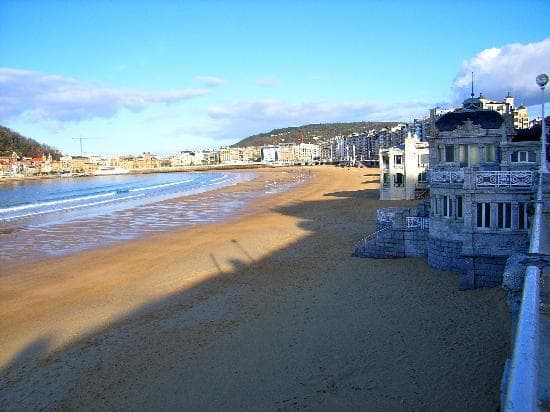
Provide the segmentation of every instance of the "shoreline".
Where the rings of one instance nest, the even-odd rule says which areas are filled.
[[[95,177],[121,175],[165,173],[178,173],[212,171],[216,171],[220,170],[225,171],[231,171],[265,169],[274,169],[288,167],[311,167],[298,165],[294,166],[275,166],[264,164],[260,164],[226,165],[220,164],[218,165],[211,165],[191,166],[137,169],[128,169],[128,173],[107,175],[83,174],[71,174],[65,176],[61,174],[51,175],[41,175],[10,177],[0,177],[0,188],[3,183],[20,182],[46,180],[64,179],[69,178],[78,178]]]
[[[28,228],[22,233],[16,224],[12,229],[0,232],[4,243],[9,243],[13,238],[13,253],[3,251],[3,267],[0,271],[0,276],[17,266],[28,263],[60,258],[81,252],[110,246],[138,239],[145,236],[193,227],[198,225],[211,224],[230,220],[239,214],[258,199],[288,192],[295,186],[303,183],[312,175],[304,173],[301,169],[293,167],[276,169],[262,169],[247,173],[254,176],[222,187],[211,190],[204,188],[195,193],[181,195],[147,204],[148,211],[156,206],[163,209],[164,221],[172,213],[174,222],[160,229],[156,228],[152,218],[152,210],[145,216],[140,206],[123,210],[122,214],[134,216],[138,221],[140,215],[151,227],[145,226],[129,236],[129,227],[131,222],[124,223],[119,212],[107,215],[107,219],[90,218],[77,218],[76,222],[59,223],[48,229],[42,229],[38,232],[40,239],[33,242],[34,231]],[[109,233],[115,230],[124,234],[118,237],[109,235],[106,239],[102,239],[102,233]],[[90,236],[81,233],[91,230],[95,233],[93,246],[88,244]],[[46,252],[50,239],[56,244],[56,252]],[[202,209],[209,211],[199,219],[193,216]],[[70,248],[71,243],[83,244],[78,248]],[[226,173],[242,174],[242,170],[233,170]],[[230,205],[235,202],[240,204],[239,210]],[[19,249],[25,249],[25,256],[20,256]],[[59,243],[55,238],[60,238],[65,245]],[[31,258],[28,253],[36,253]],[[165,210],[168,206],[171,212]],[[46,238],[48,232],[52,233]]]
[[[395,203],[378,201],[378,169],[348,169],[319,167],[311,169],[316,177],[289,192],[261,198],[229,221],[186,228],[44,262],[24,264],[0,280],[0,313],[4,367],[0,384],[0,404],[3,408],[100,409],[198,409],[351,409],[372,408],[386,410],[437,409],[486,410],[498,407],[500,376],[509,348],[510,317],[505,305],[505,293],[497,288],[460,292],[456,288],[456,274],[431,269],[422,258],[373,260],[350,257],[354,242],[375,229],[376,208]]]

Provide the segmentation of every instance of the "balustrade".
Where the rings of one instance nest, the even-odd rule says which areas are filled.
[[[475,180],[476,187],[507,187],[530,188],[533,184],[533,171],[476,171]]]
[[[423,230],[429,228],[429,218],[419,217],[406,217],[406,227],[409,229],[419,229]]]
[[[464,183],[464,171],[462,170],[451,171],[443,170],[430,170],[429,175],[429,180],[431,184],[437,183],[441,183],[456,184]]]

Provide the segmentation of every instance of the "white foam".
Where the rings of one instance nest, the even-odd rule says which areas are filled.
[[[79,201],[83,201],[92,199],[112,196],[116,194],[116,192],[112,192],[88,196],[79,197],[54,201],[43,202],[23,205],[0,209],[0,213],[6,213],[35,208],[37,208],[75,202]]]
[[[145,187],[141,188],[130,189],[127,191],[131,192],[135,192],[149,190],[166,187],[178,185],[180,184],[192,182],[195,179],[187,179],[189,180],[185,180],[173,182],[162,184]]]
[[[4,220],[10,220],[32,216],[35,216],[48,213],[58,212],[72,210],[80,208],[87,207],[104,204],[120,201],[122,199],[112,199],[101,201],[94,202],[78,205],[57,209],[38,211],[33,213],[29,213],[21,215],[11,216],[4,218]],[[131,199],[141,197],[146,195],[144,194],[137,195],[124,197],[123,200]]]

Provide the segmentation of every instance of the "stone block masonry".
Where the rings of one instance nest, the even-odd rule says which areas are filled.
[[[458,241],[453,241],[430,237],[428,243],[427,252],[428,262],[431,266],[441,270],[460,272],[464,272],[464,263],[462,253],[462,242]]]
[[[380,259],[427,256],[429,265],[440,270],[457,272],[459,276],[459,289],[464,290],[485,287],[495,287],[501,284],[504,269],[507,257],[504,250],[512,241],[518,249],[524,248],[525,236],[513,236],[509,234],[503,234],[499,236],[493,236],[495,242],[488,244],[485,238],[483,246],[474,235],[475,251],[486,251],[484,255],[476,255],[464,254],[463,241],[431,236],[426,227],[407,227],[406,217],[411,215],[412,209],[406,208],[393,210],[394,218],[391,222],[386,221],[377,223],[377,232],[356,244],[353,256]]]
[[[426,256],[428,231],[419,229],[409,229],[401,227],[402,228],[389,228],[379,231],[375,237],[358,243],[355,248],[353,255],[359,257],[374,258],[381,259]]]

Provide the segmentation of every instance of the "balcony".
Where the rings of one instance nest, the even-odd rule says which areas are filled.
[[[535,184],[535,176],[533,171],[473,171],[467,168],[465,173],[464,169],[454,171],[440,170],[430,170],[429,175],[429,180],[431,185],[461,185],[466,189],[498,188],[519,189],[532,189]]]
[[[503,188],[532,188],[534,181],[533,171],[477,171],[475,174],[475,184],[476,188],[484,188],[488,187]]]
[[[445,170],[429,170],[429,178],[430,184],[464,184],[464,170],[449,171]]]

